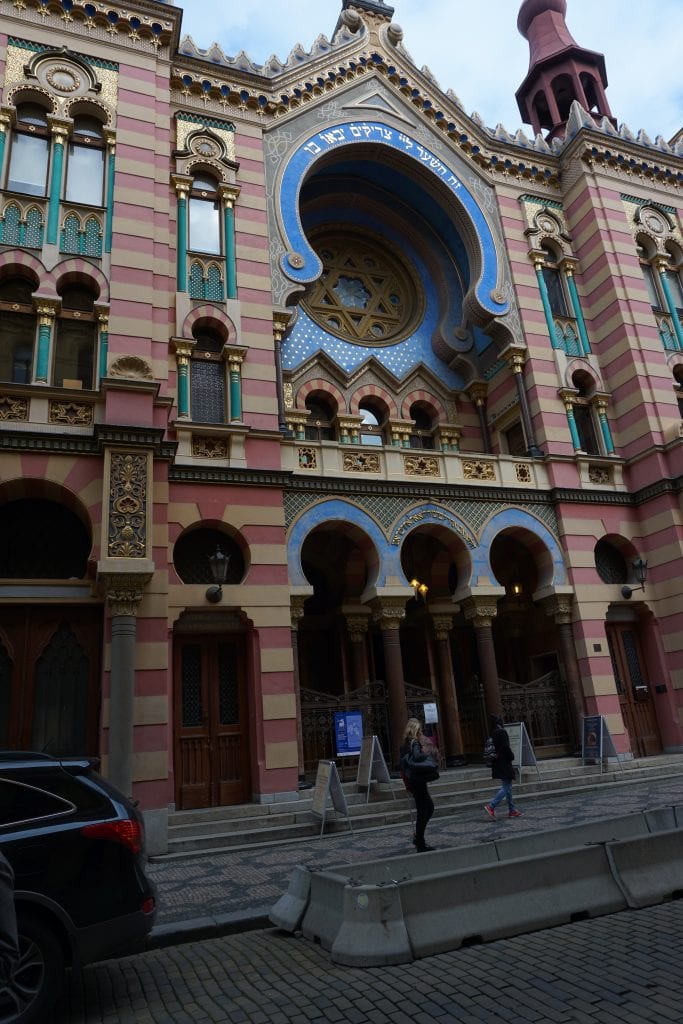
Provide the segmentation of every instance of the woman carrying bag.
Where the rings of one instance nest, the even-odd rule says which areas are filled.
[[[435,761],[423,751],[421,740],[423,739],[421,724],[416,718],[410,718],[407,722],[400,751],[401,757],[401,772],[407,789],[414,797],[416,812],[416,828],[413,842],[418,852],[425,852],[435,849],[425,843],[424,838],[426,827],[434,811],[434,805],[428,790],[428,782],[437,779],[439,775]]]

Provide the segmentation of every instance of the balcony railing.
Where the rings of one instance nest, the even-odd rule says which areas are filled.
[[[222,265],[217,259],[203,259],[191,254],[188,258],[188,290],[190,298],[215,302],[223,302],[225,298],[225,286]]]
[[[581,344],[578,324],[575,318],[567,317],[562,317],[556,316],[554,319],[554,331],[553,348],[564,351],[569,356],[581,356],[584,354]]]
[[[4,245],[35,249],[40,249],[43,245],[45,221],[45,211],[46,201],[27,200],[23,202],[11,197],[5,197],[0,208],[0,244]]]

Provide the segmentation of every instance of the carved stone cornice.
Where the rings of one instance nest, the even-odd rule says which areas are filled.
[[[544,598],[539,602],[548,616],[553,618],[558,625],[571,623],[572,619],[572,611],[574,599],[572,594],[565,594],[561,595],[552,595]]]
[[[148,571],[139,573],[131,572],[119,572],[107,570],[98,570],[98,578],[104,585],[108,602],[113,616],[137,616],[138,610],[144,594],[144,588],[152,578],[153,572]]]
[[[383,630],[398,630],[406,615],[406,610],[405,608],[406,598],[400,598],[384,597],[386,598],[375,598],[372,603],[372,620]]]
[[[482,627],[491,626],[493,618],[496,617],[498,608],[496,599],[489,596],[480,596],[476,597],[471,597],[462,602],[462,606],[466,621],[471,622],[475,628]]]

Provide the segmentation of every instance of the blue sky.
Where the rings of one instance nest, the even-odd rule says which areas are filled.
[[[398,0],[394,0],[394,21],[404,29],[404,43],[418,67],[428,66],[444,90],[452,88],[462,101],[467,114],[477,110],[491,128],[500,122],[512,133],[523,125],[513,96],[528,68],[528,43],[517,33],[516,20],[521,0]],[[683,0],[568,0],[567,25],[579,45],[605,54],[609,83],[607,94],[613,115],[635,132],[642,128],[653,138],[660,133],[668,140],[683,126],[683,74],[680,67],[683,50]],[[262,63],[274,52],[282,61],[299,41],[308,52],[318,34],[332,35],[342,5],[340,0],[260,0],[184,0],[182,35],[191,35],[197,45],[205,50],[217,41],[229,57],[244,49],[255,62]]]

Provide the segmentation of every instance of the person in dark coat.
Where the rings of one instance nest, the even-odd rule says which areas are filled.
[[[427,783],[410,775],[403,767],[403,759],[408,753],[417,761],[426,760],[428,756],[423,750],[421,741],[423,737],[421,725],[418,719],[412,718],[407,722],[400,751],[402,767],[402,774],[406,788],[410,792],[414,799],[416,811],[416,828],[413,842],[418,852],[432,851],[434,848],[426,844],[424,838],[426,827],[434,811],[434,805],[428,790]]]
[[[523,813],[515,807],[512,790],[512,784],[515,777],[515,770],[513,766],[514,754],[511,748],[508,733],[504,728],[502,718],[493,715],[491,720],[492,728],[491,736],[495,750],[495,758],[492,764],[492,778],[499,780],[501,784],[500,788],[491,801],[483,806],[490,819],[495,819],[495,809],[505,798],[508,803],[508,817],[518,817]]]

